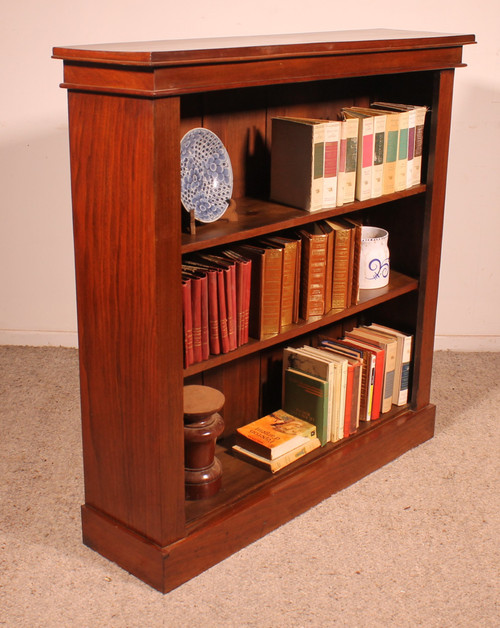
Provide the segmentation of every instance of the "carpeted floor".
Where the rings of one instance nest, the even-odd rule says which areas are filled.
[[[463,628],[500,626],[499,534],[500,530],[499,463],[500,353],[435,353],[433,401],[439,406],[435,438],[323,503],[165,596],[160,594],[81,544],[79,509],[83,500],[77,358],[76,350],[57,348],[0,347],[0,625],[18,628],[246,627],[273,628],[306,626]]]

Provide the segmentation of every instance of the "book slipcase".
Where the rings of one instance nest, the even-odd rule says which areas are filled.
[[[283,37],[240,38],[205,41],[194,49],[183,41],[54,48],[54,58],[64,60],[64,87],[68,89],[70,148],[78,309],[85,500],[82,510],[83,542],[164,593],[177,586],[300,513],[433,436],[435,409],[429,400],[454,69],[462,65],[462,46],[474,42],[474,36],[378,30]],[[386,288],[361,292],[359,300],[348,308],[287,326],[278,334],[249,342],[184,368],[181,265],[185,256],[305,227],[314,221],[342,216],[385,228],[390,232],[391,280]],[[408,400],[338,443],[329,443],[275,474],[232,456],[229,445],[237,428],[281,407],[281,375],[283,347],[314,344],[321,333],[337,338],[355,326],[375,322],[409,332],[415,339]],[[271,132],[272,117],[287,116],[335,119],[344,106],[367,107],[373,101],[420,104],[429,108],[422,163],[422,183],[397,192],[310,214],[269,200]],[[193,236],[183,231],[180,197],[180,139],[191,128],[206,126],[222,138],[233,164],[235,209],[213,224],[201,225]],[[222,488],[217,495],[207,500],[185,501],[184,494],[182,385],[197,383],[219,388],[227,398],[223,411],[226,429],[216,449],[223,468]]]

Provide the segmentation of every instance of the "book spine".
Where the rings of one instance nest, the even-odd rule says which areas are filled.
[[[311,187],[311,202],[310,211],[320,211],[323,207],[324,172],[325,154],[325,126],[322,124],[318,124],[313,127],[313,163]]]
[[[398,151],[399,133],[399,121],[398,114],[394,113],[387,114],[386,123],[386,142],[384,164],[383,187],[383,194],[389,194],[395,192],[395,185],[396,167]]]
[[[407,174],[406,187],[409,188],[413,185],[413,172],[414,162],[415,140],[416,111],[413,109],[408,112],[408,145],[407,168]]]
[[[335,207],[337,203],[337,189],[338,169],[339,155],[340,127],[341,123],[336,121],[325,124],[325,145],[324,168],[323,195],[323,208]]]
[[[359,120],[355,118],[344,120],[346,136],[346,154],[345,169],[343,187],[343,203],[349,203],[354,201],[355,197],[357,169],[358,141],[358,136]]]
[[[346,229],[335,231],[334,257],[333,262],[332,306],[332,309],[345,309],[348,305],[348,285],[350,254],[351,230]]]
[[[201,311],[201,346],[202,360],[208,360],[210,353],[209,330],[209,308],[208,285],[208,280],[206,275],[205,275],[199,279],[201,290],[200,289]]]
[[[371,198],[376,198],[382,195],[383,191],[383,179],[384,157],[386,130],[386,115],[380,115],[378,116],[374,116],[374,131],[373,154],[372,188]]]
[[[209,322],[209,336],[210,354],[217,355],[221,353],[220,341],[219,316],[217,281],[217,275],[215,271],[211,271],[207,274],[208,282],[208,300]]]
[[[283,251],[283,269],[281,302],[280,325],[280,329],[293,323],[293,319],[295,284],[296,271],[297,241],[285,244]]]
[[[305,321],[312,316],[321,316],[324,314],[325,302],[325,268],[327,252],[327,239],[326,234],[319,236],[314,236],[310,234],[304,234],[302,245],[303,252],[302,259],[301,286],[301,316]]]
[[[399,131],[398,148],[395,178],[395,191],[400,191],[406,189],[407,185],[407,173],[408,151],[408,130],[409,112],[402,112],[398,114],[399,120]]]
[[[228,268],[223,270],[225,294],[226,300],[227,324],[229,347],[229,352],[235,349],[237,345],[236,334],[236,319],[235,296],[235,286],[232,273],[230,268]]]
[[[268,248],[264,255],[262,281],[261,308],[261,327],[260,334],[261,338],[265,336],[279,333],[280,325],[280,315],[282,274],[283,254],[282,249]]]
[[[220,339],[222,353],[226,353],[230,352],[229,337],[227,315],[225,281],[223,270],[219,270],[217,273],[218,301],[219,311]]]
[[[410,335],[404,337],[403,341],[402,362],[401,377],[399,395],[397,406],[404,405],[408,402],[409,386],[409,380],[411,360],[413,337]]]
[[[358,157],[356,179],[356,192],[355,196],[357,200],[366,200],[371,198],[373,157],[373,140],[374,122],[373,117],[368,117],[360,119],[359,126]]]
[[[202,310],[201,287],[201,283],[199,279],[192,279],[191,286],[191,299],[192,309],[193,331],[193,358],[195,363],[202,361]]]
[[[184,366],[187,367],[194,363],[193,342],[192,317],[191,292],[191,280],[187,279],[182,282],[183,312],[184,345]]]
[[[413,171],[412,184],[417,185],[421,183],[422,177],[422,160],[423,148],[424,130],[425,118],[427,110],[426,107],[417,107],[416,111],[415,132],[415,145],[414,150]]]
[[[250,310],[251,288],[252,262],[251,260],[247,260],[244,264],[243,281],[244,281],[243,298],[243,311],[242,334],[242,344],[247,344],[249,340],[249,314]]]

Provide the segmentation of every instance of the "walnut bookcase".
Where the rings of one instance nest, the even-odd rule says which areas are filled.
[[[62,47],[54,48],[54,57],[64,60],[64,87],[68,89],[71,168],[78,307],[85,492],[82,514],[84,543],[161,591],[168,591],[433,435],[435,408],[429,401],[454,69],[462,66],[462,46],[474,42],[474,36],[376,30],[305,35]],[[389,287],[364,293],[359,304],[346,311],[292,326],[278,336],[258,342],[254,340],[232,352],[183,369],[182,318],[180,267],[183,254],[278,231],[345,213],[389,230],[392,270]],[[227,444],[238,426],[280,406],[281,351],[286,344],[313,342],[319,333],[341,334],[343,329],[374,320],[415,334],[410,404],[394,409],[346,440],[319,449],[274,476],[230,455]],[[354,104],[365,105],[374,100],[426,104],[431,109],[426,122],[424,182],[406,191],[313,214],[268,202],[271,117],[276,114],[335,118],[341,107]],[[235,211],[214,223],[200,226],[195,236],[183,232],[180,196],[180,139],[187,130],[202,125],[217,133],[227,147],[233,164]],[[223,464],[223,488],[213,499],[184,501],[182,388],[185,383],[202,383],[224,391],[226,431],[216,453]]]

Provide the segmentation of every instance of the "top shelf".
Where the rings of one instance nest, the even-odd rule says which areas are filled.
[[[476,42],[473,34],[454,34],[386,29],[367,29],[330,32],[233,37],[121,43],[97,44],[53,48],[53,57],[59,59],[123,65],[152,66],[161,66],[200,63],[225,63],[236,60],[252,61],[337,54],[354,54],[362,52],[374,52],[389,49],[393,51],[401,50],[458,46]]]
[[[223,217],[212,223],[197,225],[195,236],[188,233],[182,233],[181,248],[183,254],[197,251],[210,247],[218,246],[268,234],[275,231],[293,228],[312,222],[358,211],[373,206],[426,192],[426,186],[422,184],[399,192],[363,201],[357,201],[335,208],[314,212],[309,212],[267,201],[262,201],[250,198],[237,199],[235,209],[230,208]]]

